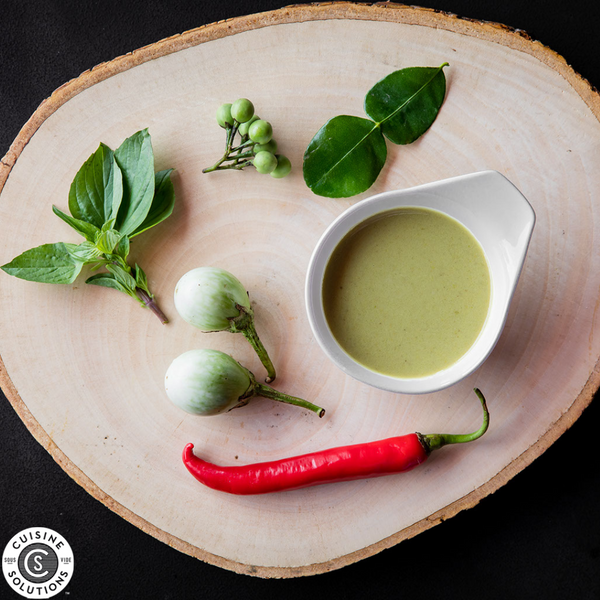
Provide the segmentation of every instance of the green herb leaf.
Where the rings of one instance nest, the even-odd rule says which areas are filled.
[[[174,169],[168,169],[155,173],[155,192],[151,207],[146,217],[143,222],[129,237],[133,237],[155,226],[163,221],[172,214],[175,202],[175,196],[173,184],[170,178],[171,173]]]
[[[114,229],[109,229],[104,231],[99,235],[97,240],[95,246],[101,253],[106,254],[112,254],[122,238],[123,237],[121,233]]]
[[[380,125],[382,132],[395,144],[409,144],[419,138],[432,124],[436,118],[444,99],[446,88],[446,80],[442,69],[449,64],[445,63],[439,67],[419,67],[407,68],[393,72],[375,84],[367,94],[365,100],[365,113]]]
[[[86,284],[95,285],[115,289],[128,295],[131,295],[127,289],[122,284],[117,281],[115,277],[112,273],[103,272],[97,274],[90,277],[86,280]]]
[[[100,144],[98,150],[85,162],[76,175],[72,183],[69,193],[69,209],[73,217],[91,224],[99,228],[109,219],[115,217],[122,199],[123,187],[121,172],[115,160],[114,154],[108,146]]]
[[[126,260],[130,250],[130,241],[127,236],[123,236],[120,240],[118,245],[114,252],[125,261]]]
[[[413,142],[429,128],[436,118],[444,98],[446,85],[443,69],[449,63],[445,63],[438,67],[416,67],[395,71],[374,85],[365,97],[365,111],[372,120],[346,116],[334,117],[323,126],[311,141],[305,151],[303,169],[305,182],[314,193],[322,196],[335,198],[352,196],[365,191],[374,183],[385,163],[387,150],[384,134],[392,143],[405,144]]]
[[[52,209],[55,214],[89,241],[94,242],[100,231],[96,226],[88,222],[77,219],[66,214],[61,211],[53,204]]]
[[[115,280],[119,283],[126,289],[128,294],[135,297],[136,280],[124,268],[119,265],[113,264],[107,264],[106,267],[109,272],[114,276]]]
[[[81,270],[83,263],[74,261],[69,253],[76,245],[61,243],[45,244],[26,251],[1,267],[6,273],[25,280],[44,283],[69,284],[73,282]]]
[[[103,253],[97,248],[95,244],[86,240],[78,245],[72,245],[69,249],[69,253],[73,260],[83,263],[88,263],[97,262]]]
[[[114,224],[116,220],[116,218],[111,218],[103,224],[101,229],[101,233],[103,233],[106,231],[113,229]]]
[[[136,286],[147,292],[150,298],[153,298],[153,294],[150,292],[147,277],[144,271],[136,263],[135,268],[135,278]]]
[[[309,188],[318,195],[335,198],[352,196],[361,193],[370,187],[376,179],[385,163],[387,152],[385,140],[377,124],[370,120],[351,116],[337,116],[328,121],[319,131],[311,141],[304,155],[304,179]]]
[[[143,223],[150,209],[154,195],[155,178],[154,173],[154,159],[150,136],[147,129],[143,129],[125,140],[115,152],[115,158],[122,172],[123,178],[123,198],[118,215],[116,228],[124,235],[129,235],[137,229],[139,225]]]

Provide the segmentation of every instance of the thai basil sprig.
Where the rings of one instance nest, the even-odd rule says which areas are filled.
[[[68,204],[70,216],[53,205],[52,211],[86,239],[80,244],[62,243],[45,244],[26,251],[1,267],[8,274],[27,280],[41,283],[72,284],[86,263],[91,265],[91,270],[106,269],[86,279],[86,283],[115,289],[127,294],[155,313],[164,324],[169,321],[156,303],[149,287],[146,275],[139,265],[130,266],[128,259],[131,239],[165,220],[173,211],[175,196],[170,176],[172,169],[154,173],[154,155],[148,130],[144,129],[125,140],[115,152],[104,144],[85,162],[76,175],[69,192]]]
[[[419,67],[407,68],[393,72],[374,85],[365,97],[364,109],[369,119],[353,116],[341,115],[332,118],[320,129],[308,145],[304,155],[303,171],[305,182],[315,194],[333,198],[348,197],[364,192],[375,182],[387,159],[387,148],[384,136],[396,144],[409,144],[419,138],[432,124],[436,118],[444,99],[447,83],[442,69],[449,64],[444,62],[440,67]]]

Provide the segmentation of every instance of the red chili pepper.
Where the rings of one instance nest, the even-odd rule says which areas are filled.
[[[183,453],[183,462],[191,474],[202,483],[214,489],[238,495],[261,494],[301,488],[321,484],[375,477],[409,471],[426,460],[431,452],[449,444],[470,442],[479,438],[487,431],[489,424],[489,415],[484,397],[479,390],[475,389],[484,411],[483,425],[478,430],[470,434],[424,434],[417,433],[366,443],[340,447],[275,461],[238,466],[219,466],[205,461],[194,455],[193,444],[186,444]]]

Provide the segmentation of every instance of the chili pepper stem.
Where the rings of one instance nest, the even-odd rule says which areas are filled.
[[[277,401],[298,406],[314,412],[321,418],[325,415],[325,409],[315,405],[303,399],[280,392],[266,385],[256,382],[255,387],[255,394]]]
[[[263,365],[267,371],[266,383],[270,383],[276,379],[276,372],[273,364],[269,356],[256,331],[252,309],[236,304],[236,308],[240,311],[240,316],[230,319],[231,327],[230,331],[234,332],[241,332],[252,346],[256,352]]]
[[[483,436],[489,426],[489,414],[484,396],[477,387],[474,390],[480,401],[483,409],[483,422],[480,428],[475,432],[468,434],[417,434],[420,440],[428,454],[448,444],[465,443],[473,441]]]

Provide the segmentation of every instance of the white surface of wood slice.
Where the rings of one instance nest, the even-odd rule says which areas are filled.
[[[114,149],[137,129],[150,128],[158,170],[173,166],[177,201],[173,216],[134,241],[132,255],[146,271],[158,302],[172,321],[166,326],[132,300],[111,290],[85,285],[82,275],[72,287],[35,284],[0,274],[0,348],[3,389],[32,432],[71,476],[102,502],[144,530],[183,551],[233,571],[263,576],[288,577],[327,571],[361,559],[409,537],[475,503],[499,487],[546,449],[579,415],[598,387],[600,254],[600,112],[597,94],[550,50],[508,29],[406,7],[340,4],[289,8],[190,31],[99,67],[60,88],[33,116],[3,161],[0,178],[0,265],[39,243],[80,240],[51,212],[52,203],[66,212],[69,186],[78,169],[102,141]],[[327,361],[311,334],[304,307],[304,278],[312,249],[329,223],[348,206],[369,195],[492,168],[506,175],[528,199],[538,216],[533,238],[502,337],[489,359],[468,379],[440,393],[411,397],[376,390],[350,379]],[[163,386],[164,373],[174,357],[191,348],[210,347],[228,352],[262,379],[264,370],[243,336],[202,333],[179,319],[173,304],[174,285],[186,271],[202,265],[222,267],[237,275],[250,293],[259,333],[277,368],[276,388],[326,407],[325,418],[261,398],[227,415],[205,419],[185,414],[168,401]],[[409,146],[388,145],[388,162],[374,186],[364,195],[340,201],[317,197],[303,184],[302,153],[319,127],[336,114],[363,115],[363,97],[373,84],[393,70],[411,66],[436,66],[449,61],[447,96],[436,122],[421,139]],[[413,432],[470,432],[479,426],[482,411],[472,389],[477,385],[486,395],[491,413],[491,430],[476,443],[442,449],[417,470],[406,474],[255,497],[235,497],[207,489],[191,477],[180,460],[184,445],[192,441],[198,454],[220,464],[245,464]],[[292,160],[293,173],[281,181],[251,171],[202,174],[223,153],[223,133],[213,118],[218,105],[242,97],[251,98],[261,116],[272,122],[281,151]]]

